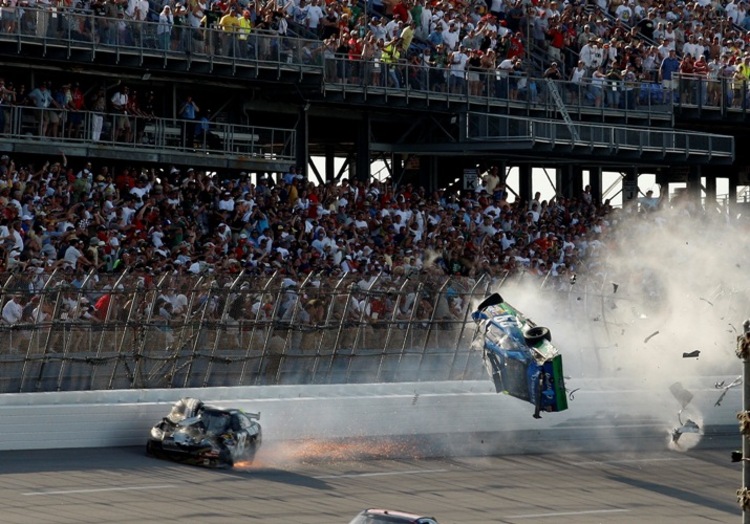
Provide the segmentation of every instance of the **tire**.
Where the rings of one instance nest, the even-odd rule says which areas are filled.
[[[524,335],[525,340],[528,345],[533,346],[544,340],[551,342],[551,333],[549,329],[545,327],[539,326],[535,326],[526,331]]]
[[[146,445],[146,454],[149,456],[154,456],[153,443],[149,440]]]

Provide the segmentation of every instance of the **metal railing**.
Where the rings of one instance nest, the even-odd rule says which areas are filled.
[[[731,78],[712,78],[691,74],[674,74],[676,85],[673,94],[675,105],[681,107],[696,107],[707,110],[718,111],[724,114],[728,112],[747,112],[750,107],[750,91],[748,81]]]
[[[558,112],[558,108],[543,79],[530,76],[522,72],[507,73],[496,69],[454,72],[447,68],[401,62],[397,63],[385,63],[380,60],[350,60],[346,57],[326,57],[323,72],[326,89],[344,92],[363,92],[367,94],[384,94],[434,102],[458,102],[491,108],[512,106],[532,108],[553,114]],[[660,85],[649,82],[626,83],[622,81],[594,83],[589,78],[578,83],[567,81],[555,81],[570,114],[616,113],[671,121],[673,107],[670,98]],[[656,90],[663,92],[661,97],[652,96]]]
[[[3,139],[22,140],[56,140],[107,145],[143,150],[177,150],[181,151],[227,153],[251,158],[273,160],[291,160],[295,159],[296,133],[293,129],[276,128],[209,122],[206,126],[200,121],[153,117],[124,113],[100,113],[89,111],[74,111],[54,108],[42,109],[24,106],[6,106],[0,111],[4,111],[5,129],[0,130]]]
[[[218,66],[228,66],[234,74],[241,68],[301,71],[320,76],[326,90],[388,93],[393,96],[422,98],[428,101],[457,101],[484,105],[490,110],[498,106],[519,105],[555,111],[555,106],[540,79],[521,74],[506,75],[500,70],[453,73],[447,68],[425,67],[402,60],[392,65],[379,60],[354,60],[333,54],[323,41],[281,35],[273,31],[226,32],[219,27],[192,27],[188,24],[170,25],[158,22],[106,18],[76,9],[58,8],[39,9],[24,7],[17,22],[0,25],[0,41],[14,41],[20,54],[26,46],[43,46],[45,55],[55,49],[64,51],[66,59],[77,55],[91,61],[100,53],[114,54],[117,59],[136,56],[142,64],[146,59],[187,60],[193,67],[201,63],[211,71]],[[612,82],[598,87],[587,80],[579,84],[563,81],[557,82],[571,113],[645,113],[648,117],[663,120],[671,118],[673,98],[664,94],[656,96],[659,87],[647,82],[630,85]]]
[[[275,31],[257,30],[227,32],[218,27],[192,27],[185,18],[180,24],[105,17],[81,9],[52,7],[40,9],[26,7],[17,9],[21,14],[17,21],[1,24],[0,39],[16,41],[19,54],[25,44],[65,50],[69,59],[77,52],[86,51],[91,61],[100,53],[141,57],[141,62],[148,57],[158,57],[167,60],[179,59],[244,67],[319,71],[320,67],[316,63],[314,52],[320,45],[321,41],[287,37]]]
[[[485,141],[500,140],[529,141],[534,144],[579,146],[609,151],[614,153],[623,152],[654,153],[662,155],[678,155],[687,159],[690,155],[730,159],[734,159],[734,140],[732,136],[708,134],[665,129],[654,129],[582,123],[572,123],[577,132],[575,137],[566,123],[558,120],[533,120],[505,115],[490,115],[482,113],[469,113],[467,121],[467,135],[468,139]]]

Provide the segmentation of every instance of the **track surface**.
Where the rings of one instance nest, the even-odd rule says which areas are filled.
[[[4,523],[113,523],[176,522],[209,523],[246,522],[276,524],[343,524],[364,507],[402,508],[438,516],[441,523],[638,523],[693,523],[741,521],[734,494],[741,481],[740,466],[730,462],[729,449],[697,449],[684,453],[664,451],[450,458],[383,458],[409,455],[411,449],[381,447],[379,459],[362,449],[321,442],[274,445],[265,443],[254,466],[232,470],[212,470],[175,464],[147,457],[141,447],[83,450],[0,452],[0,521]]]

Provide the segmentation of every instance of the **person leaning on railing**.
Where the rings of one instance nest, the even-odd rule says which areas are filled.
[[[401,48],[402,40],[400,37],[396,37],[383,45],[382,52],[381,61],[385,70],[386,75],[385,80],[386,87],[391,87],[400,88],[402,84],[398,65],[401,58]]]

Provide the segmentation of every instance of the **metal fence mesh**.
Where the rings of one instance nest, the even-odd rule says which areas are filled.
[[[473,328],[467,324],[471,297],[484,294],[490,280],[450,279],[439,284],[425,279],[404,279],[400,282],[315,279],[292,283],[288,278],[226,277],[166,278],[151,282],[144,278],[101,279],[93,277],[72,283],[51,279],[43,289],[33,289],[33,284],[17,274],[7,279],[1,295],[3,304],[17,297],[25,312],[21,323],[0,325],[0,391],[11,392],[315,383],[381,382],[411,380],[447,380],[481,375],[481,363],[469,362],[481,357],[469,349]]]
[[[625,334],[635,334],[638,341],[660,327],[653,322],[666,322],[652,288],[632,284],[614,288],[608,277],[584,280],[520,273],[512,276],[488,274],[477,278],[414,277],[358,279],[350,276],[334,280],[311,276],[297,283],[280,276],[212,275],[151,278],[147,276],[96,277],[92,275],[70,283],[52,275],[41,288],[28,278],[17,274],[6,277],[0,295],[3,305],[16,298],[24,309],[23,320],[17,324],[0,323],[0,392],[17,392],[292,384],[327,384],[480,379],[486,377],[470,314],[479,301],[498,289],[514,305],[532,302],[528,312],[535,321],[558,321],[554,334],[566,358],[566,370],[580,376],[615,374],[622,367],[633,365],[623,347]],[[748,301],[745,293],[719,287],[711,296],[694,299],[717,323],[735,315]]]

